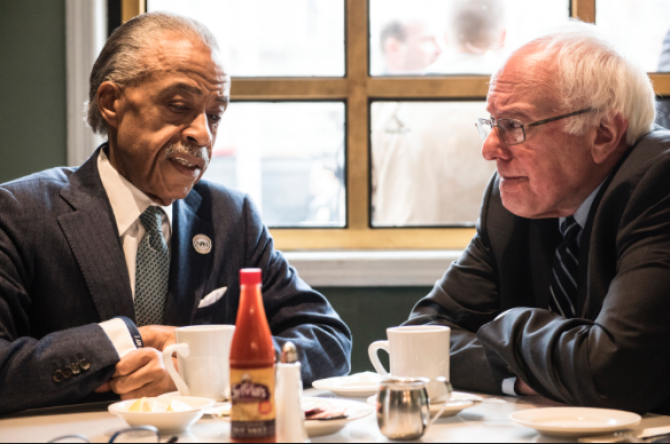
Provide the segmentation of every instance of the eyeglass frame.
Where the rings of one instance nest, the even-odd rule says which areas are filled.
[[[156,427],[150,426],[138,426],[119,430],[114,433],[109,440],[108,443],[114,443],[117,438],[122,434],[130,432],[139,431],[146,431],[151,432],[155,434],[157,438],[157,443],[160,442],[160,435],[159,431]],[[66,435],[55,438],[48,443],[52,443],[68,438],[76,438],[82,440],[83,442],[90,443],[90,440],[86,436],[78,434],[71,435]],[[170,440],[172,442],[177,442],[171,440],[175,437]]]
[[[478,118],[475,124],[479,131],[479,132],[484,142],[489,135],[484,136],[483,126],[488,125],[493,129],[494,127],[499,129],[499,122],[503,120],[517,122],[521,127],[513,129],[521,129],[523,136],[523,140],[511,143],[501,139],[506,145],[516,145],[525,142],[527,138],[525,128],[536,127],[548,123],[560,120],[585,113],[594,111],[594,108],[587,108],[582,110],[573,112],[563,115],[537,121],[528,124],[524,124],[517,119],[510,119]],[[495,124],[488,122],[495,122]]]

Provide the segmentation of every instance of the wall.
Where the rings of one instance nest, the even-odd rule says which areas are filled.
[[[374,371],[367,352],[369,344],[377,340],[386,340],[386,328],[399,325],[407,320],[413,307],[419,300],[430,292],[430,287],[329,287],[316,288],[328,298],[335,309],[349,326],[353,334],[354,344],[352,355],[352,372]],[[380,352],[380,356],[388,371],[388,360],[385,353]]]
[[[66,165],[67,156],[66,109],[65,0],[0,0],[0,83],[0,183],[51,167]]]

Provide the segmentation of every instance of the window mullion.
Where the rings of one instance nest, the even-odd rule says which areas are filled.
[[[596,0],[572,0],[572,15],[574,18],[578,18],[585,22],[595,23],[595,4]]]
[[[136,16],[146,12],[146,0],[122,0],[121,5],[121,16],[122,24],[126,22]]]
[[[367,83],[368,83],[368,11],[367,0],[346,0],[346,11],[347,79],[349,87],[347,102],[347,181],[348,187],[347,194],[348,228],[356,230],[367,230],[369,226],[369,160],[368,149],[369,127]]]

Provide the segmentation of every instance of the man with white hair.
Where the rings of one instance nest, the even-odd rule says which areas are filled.
[[[273,246],[273,240],[249,198],[244,194],[200,180],[207,167],[221,120],[229,102],[230,78],[211,33],[196,21],[170,14],[143,14],[125,23],[110,37],[91,71],[88,121],[93,130],[109,137],[80,168],[55,168],[0,186],[0,414],[31,408],[95,400],[106,394],[124,399],[158,395],[176,389],[162,362],[162,350],[175,341],[175,327],[196,324],[235,324],[240,294],[239,269],[260,268],[263,275],[263,303],[277,352],[287,340],[298,346],[304,382],[350,372],[351,333],[323,296],[310,288]]]
[[[647,75],[604,40],[591,24],[573,23],[565,28],[536,39],[514,52],[491,81],[487,102],[490,117],[476,123],[484,140],[483,157],[496,162],[497,170],[485,194],[475,236],[463,254],[435,286],[432,292],[415,307],[408,323],[448,325],[452,328],[451,357],[451,379],[458,388],[496,393],[539,394],[570,405],[615,408],[639,412],[670,412],[670,321],[670,133],[654,125],[654,93]]]

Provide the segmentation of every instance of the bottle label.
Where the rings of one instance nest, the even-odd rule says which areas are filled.
[[[275,371],[273,367],[262,369],[235,369],[231,368],[230,372],[232,405],[231,414],[231,438],[236,439],[262,438],[275,435],[275,420],[276,416],[274,395],[275,387]]]

